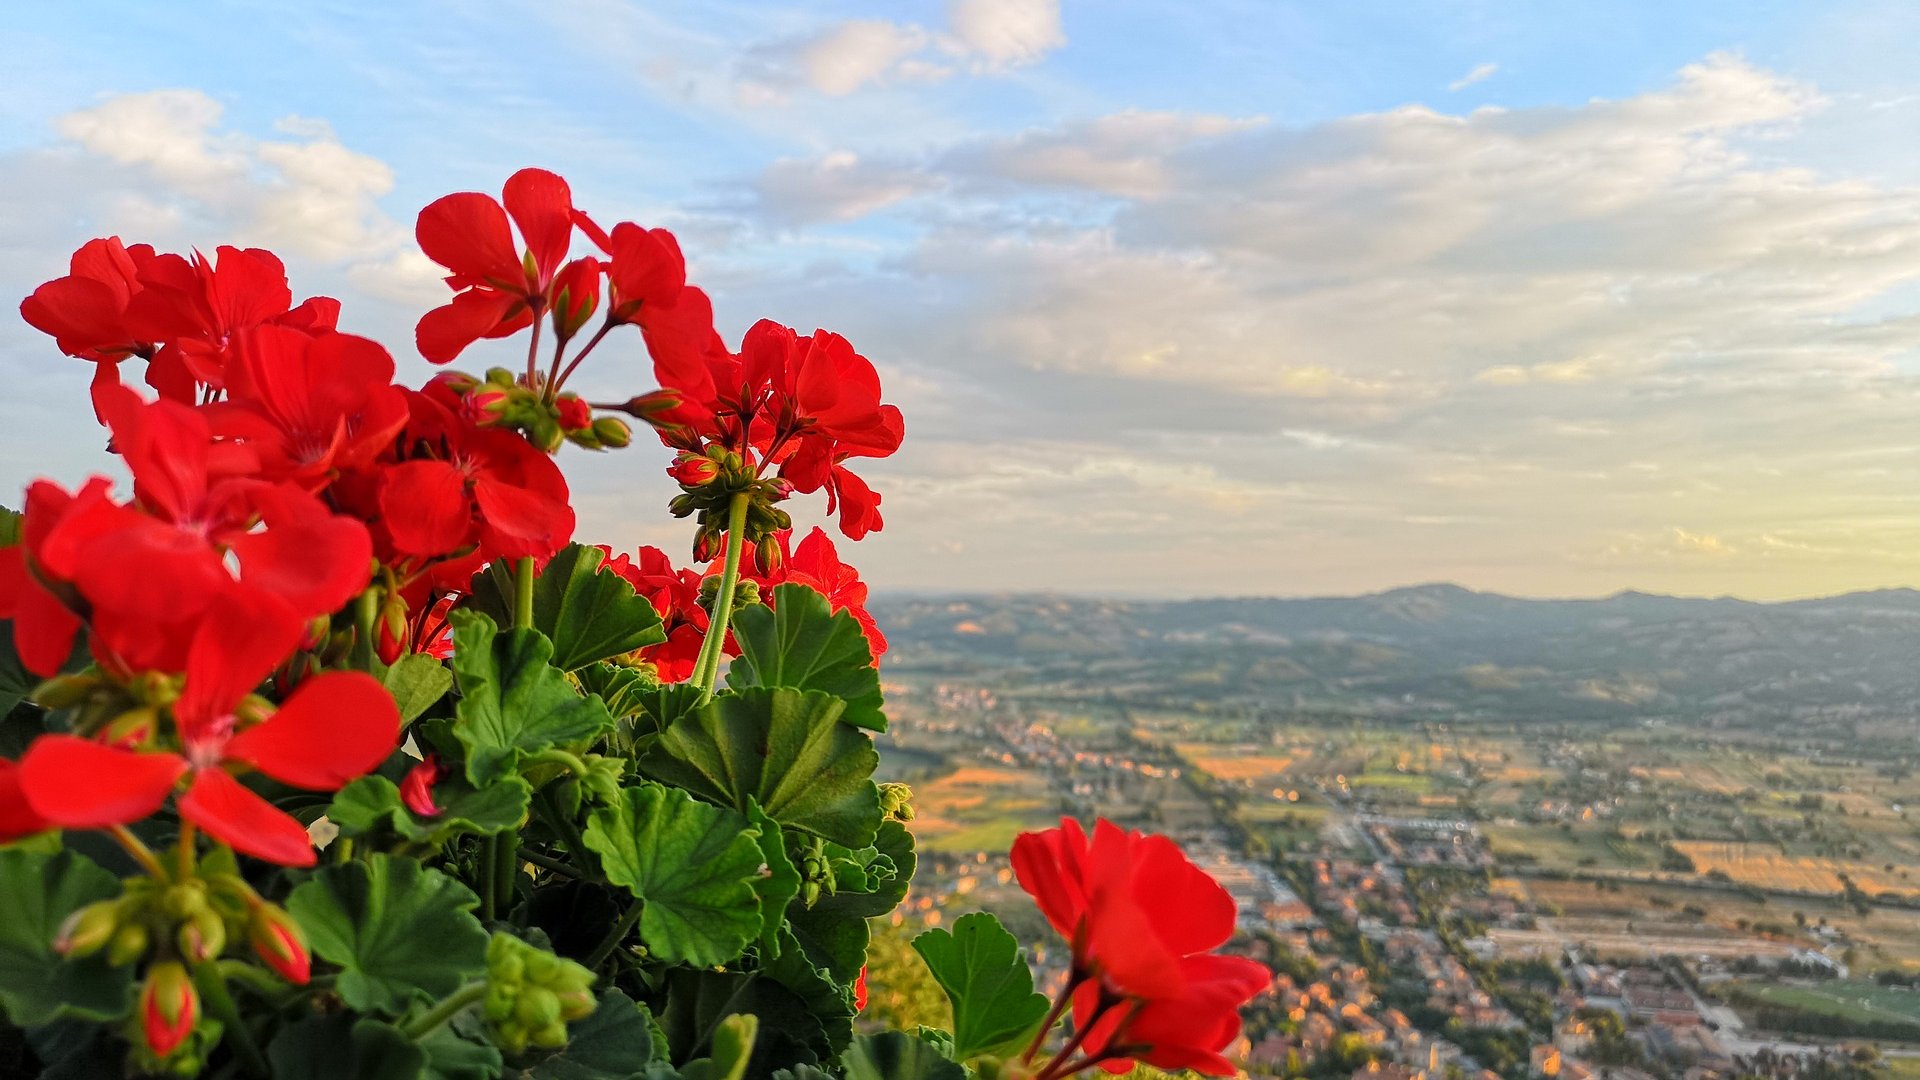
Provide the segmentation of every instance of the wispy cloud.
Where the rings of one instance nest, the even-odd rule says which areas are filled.
[[[1448,84],[1448,91],[1457,92],[1487,80],[1497,73],[1499,69],[1498,63],[1485,62],[1477,65],[1461,77]]]
[[[945,28],[867,18],[849,19],[798,37],[774,39],[750,47],[736,64],[736,95],[742,104],[753,106],[784,103],[797,92],[808,90],[831,97],[843,97],[869,86],[944,80],[960,73],[999,74],[1035,64],[1067,44],[1058,0],[951,0]]]

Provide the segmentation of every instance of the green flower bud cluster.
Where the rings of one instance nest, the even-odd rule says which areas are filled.
[[[742,578],[737,581],[729,615],[730,624],[745,609],[762,603],[759,584],[750,578]],[[711,615],[716,602],[721,579],[715,575],[702,579],[698,600],[699,605]]]
[[[913,793],[909,785],[898,782],[886,782],[878,785],[883,813],[896,820],[903,822],[914,820],[915,812],[912,804]]]
[[[551,455],[567,442],[592,450],[619,449],[631,443],[631,428],[626,422],[614,417],[593,418],[590,405],[570,391],[549,396],[544,386],[527,386],[509,369],[497,367],[487,370],[483,381],[455,373],[443,374],[438,381],[460,395],[484,424],[516,430],[537,447]]]
[[[37,686],[30,699],[48,710],[66,710],[74,732],[101,738],[118,746],[150,744],[159,732],[162,714],[181,694],[182,678],[146,672],[123,684],[94,669],[77,673],[57,676]]]
[[[240,876],[218,871],[171,882],[145,877],[126,879],[121,896],[89,904],[71,913],[57,932],[53,948],[64,956],[77,959],[103,953],[112,966],[126,966],[149,956],[174,957],[192,965],[210,962],[224,954],[230,941],[245,939],[269,966],[293,983],[307,981],[307,954],[303,935],[285,912],[260,898]]]
[[[595,977],[589,969],[506,934],[495,934],[489,944],[484,1009],[491,1041],[513,1056],[531,1047],[556,1050],[567,1044],[566,1025],[592,1013],[597,1003],[590,990]]]
[[[626,760],[621,757],[589,753],[580,758],[586,769],[585,774],[578,777],[579,784],[588,797],[603,805],[611,805],[619,801],[625,775]]]
[[[773,534],[792,529],[791,516],[774,505],[792,495],[792,483],[777,477],[757,478],[756,467],[740,454],[715,443],[699,454],[684,452],[668,472],[681,484],[682,492],[669,503],[669,510],[677,519],[695,515],[698,526],[693,555],[697,561],[709,561],[721,550],[732,500],[737,495],[746,494],[749,498],[742,540],[760,546],[761,566],[770,568],[778,562],[778,548]]]

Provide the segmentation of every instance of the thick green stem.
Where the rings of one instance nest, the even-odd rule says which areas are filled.
[[[197,965],[195,981],[201,997],[212,1014],[222,1022],[224,1038],[232,1044],[247,1073],[252,1076],[265,1077],[271,1075],[269,1067],[253,1034],[244,1021],[227,989],[223,975],[215,963]]]
[[[622,915],[618,921],[589,955],[584,964],[591,969],[597,970],[614,951],[640,918],[644,908],[644,900],[636,899]]]
[[[528,849],[520,852],[520,858],[534,865],[572,879],[594,881],[594,875],[558,859]]]
[[[431,1034],[443,1024],[464,1010],[481,1001],[486,996],[487,986],[486,981],[477,981],[463,986],[438,1003],[434,1007],[417,1019],[403,1026],[402,1030],[405,1035],[417,1041]]]
[[[523,557],[517,562],[514,574],[515,593],[514,604],[514,627],[524,629],[534,627],[533,603],[535,571],[532,557]]]
[[[711,697],[717,679],[739,574],[744,545],[744,530],[750,495],[744,492],[733,495],[730,504],[724,567],[720,586],[716,595],[707,635],[697,661],[694,679],[701,689],[703,702]]]
[[[519,836],[517,831],[509,829],[496,834],[493,840],[495,848],[493,864],[493,871],[496,877],[493,887],[496,899],[496,910],[503,915],[513,901],[515,878],[519,871]]]

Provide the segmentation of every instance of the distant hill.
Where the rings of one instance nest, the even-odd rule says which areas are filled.
[[[1892,589],[1781,603],[1668,597],[1631,591],[1590,600],[1529,600],[1436,583],[1347,598],[1126,601],[1043,595],[877,598],[872,608],[896,648],[889,664],[986,672],[1083,693],[1106,687],[1135,698],[1208,698],[1309,707],[1543,717],[1764,716],[1885,721],[1920,716],[1920,590]]]

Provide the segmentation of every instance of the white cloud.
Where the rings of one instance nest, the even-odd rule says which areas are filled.
[[[1049,53],[1067,45],[1058,0],[951,0],[948,6],[949,31],[967,53],[990,70],[1003,70],[1037,63]]]
[[[908,366],[956,406],[915,411],[917,440],[1020,444],[1028,458],[1148,455],[1175,477],[1161,498],[1113,499],[1109,472],[1078,471],[1086,497],[1053,496],[1062,535],[1093,536],[1071,516],[1096,513],[1106,531],[1146,540],[1186,482],[1260,507],[1260,513],[1209,523],[1213,543],[1258,543],[1326,573],[1323,590],[1376,582],[1417,543],[1420,573],[1522,590],[1594,592],[1629,585],[1776,595],[1873,583],[1872,554],[1920,547],[1920,525],[1884,454],[1910,444],[1920,320],[1906,299],[1920,279],[1920,189],[1795,166],[1795,134],[1834,109],[1813,86],[1716,54],[1638,96],[1567,106],[1446,113],[1411,106],[1304,127],[1134,112],[929,151],[917,171],[948,193],[900,220],[924,228],[915,250],[848,285],[843,307],[869,355]],[[1761,537],[1789,537],[1835,555],[1794,557],[1792,583],[1777,576],[1788,549]],[[970,532],[968,551],[989,563],[1000,554],[993,539]],[[932,465],[909,451],[896,466],[922,476]],[[810,280],[804,299],[818,305],[835,290]]]
[[[925,191],[939,182],[921,170],[869,160],[850,152],[834,152],[812,160],[782,159],[769,166],[752,184],[758,208],[776,223],[789,225],[825,221],[844,221],[860,217]]]
[[[1147,198],[1165,193],[1173,179],[1167,167],[1170,155],[1204,141],[1261,127],[1265,119],[1163,111],[1130,110],[1052,129],[1029,131],[1017,136],[982,139],[951,152],[942,164],[945,169],[963,174],[1022,184],[1078,188],[1135,198]]]
[[[879,19],[856,18],[834,23],[811,34],[762,42],[747,49],[735,64],[735,98],[745,106],[772,106],[786,103],[796,93],[806,89],[830,97],[842,97],[871,86],[938,81],[954,76],[957,64],[979,74],[999,74],[1036,63],[1066,44],[1058,0],[951,0],[945,30]]]
[[[1485,81],[1498,72],[1498,64],[1487,62],[1477,65],[1461,77],[1448,84],[1448,91],[1457,92]]]
[[[118,230],[148,234],[192,231],[188,243],[247,243],[328,262],[387,258],[410,239],[407,231],[382,212],[377,203],[395,185],[391,169],[377,158],[345,148],[327,123],[287,116],[274,126],[287,138],[263,139],[224,129],[222,103],[198,90],[173,89],[121,95],[56,119],[54,128],[84,155],[120,168],[97,170],[89,182],[113,208],[100,216]]]

